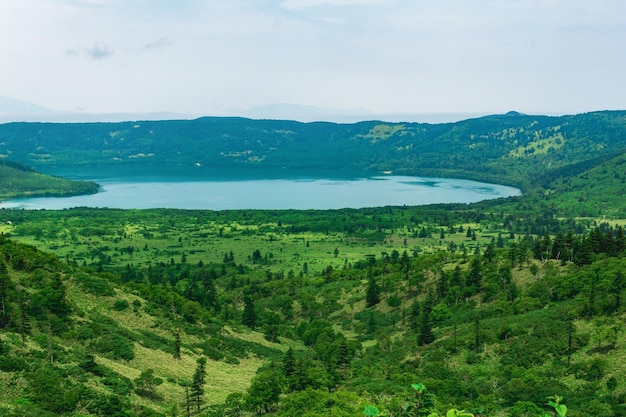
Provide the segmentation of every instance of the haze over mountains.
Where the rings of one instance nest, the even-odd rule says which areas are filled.
[[[238,116],[256,119],[293,120],[302,122],[325,121],[340,123],[353,123],[365,120],[379,120],[391,122],[411,122],[440,123],[453,122],[486,115],[486,112],[440,113],[377,113],[362,109],[341,109],[323,108],[315,106],[285,103],[280,103],[229,110],[211,114],[187,113],[168,111],[144,113],[139,112],[133,113],[126,112],[112,113],[93,113],[79,109],[71,111],[54,109],[9,97],[0,96],[0,123],[19,122],[115,122],[134,120],[160,120],[193,119],[205,116]]]

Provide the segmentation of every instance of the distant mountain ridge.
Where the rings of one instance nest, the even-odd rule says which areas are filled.
[[[536,179],[567,166],[614,153],[626,148],[626,111],[604,111],[559,117],[526,115],[515,112],[441,124],[366,121],[348,124],[325,122],[304,123],[284,120],[257,120],[235,117],[205,117],[193,120],[147,121],[107,123],[9,123],[0,125],[0,154],[10,160],[22,162],[40,169],[46,166],[144,164],[187,165],[197,164],[220,167],[259,167],[292,170],[305,169],[390,171],[401,174],[470,178],[527,187]]]

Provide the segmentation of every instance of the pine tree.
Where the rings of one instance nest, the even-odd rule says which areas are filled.
[[[290,347],[283,358],[282,364],[283,370],[283,374],[286,378],[290,378],[295,373],[296,369],[296,362],[293,350],[294,349]]]
[[[496,242],[496,247],[499,248],[504,248],[504,242],[501,231],[500,233],[499,231],[498,236]]]
[[[482,267],[479,257],[473,258],[470,266],[470,270],[466,279],[466,286],[471,295],[477,294],[480,289],[482,277]]]
[[[344,338],[339,345],[337,350],[335,364],[337,368],[344,368],[349,366],[350,362],[350,356],[348,347],[347,343]]]
[[[253,329],[256,325],[256,314],[253,301],[248,295],[244,299],[244,308],[242,318],[242,323],[247,326]]]
[[[508,254],[508,258],[511,262],[510,267],[512,268],[514,267],[516,263],[518,247],[516,242],[515,241],[511,241],[509,248]]]
[[[437,297],[438,299],[442,299],[446,297],[448,292],[448,278],[445,272],[445,271],[442,270],[439,278],[437,281],[436,291]]]
[[[204,294],[203,295],[202,303],[204,307],[211,307],[215,309],[217,305],[217,291],[214,282],[213,274],[216,272],[210,271],[214,273],[201,276],[203,289]]]
[[[431,343],[436,339],[432,331],[432,326],[431,313],[425,305],[421,312],[418,342],[419,346],[426,345]]]
[[[419,321],[421,309],[419,303],[417,302],[413,302],[409,315],[409,326],[411,330],[418,330],[419,328]]]
[[[461,268],[457,265],[454,270],[451,278],[449,284],[450,287],[456,287],[454,286],[462,287],[463,285],[463,277]]]
[[[372,307],[380,302],[380,289],[374,277],[369,280],[366,296],[366,304],[367,308]]]
[[[202,397],[204,394],[204,389],[206,373],[206,358],[198,358],[197,361],[197,366],[193,378],[191,386],[190,395],[192,401],[196,404],[196,408],[198,413],[200,412],[200,408],[202,401]]]
[[[489,243],[486,249],[485,248],[484,256],[487,262],[491,263],[495,257],[496,254],[495,251],[493,243]]]

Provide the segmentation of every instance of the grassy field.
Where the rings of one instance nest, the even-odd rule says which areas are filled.
[[[10,213],[0,213],[0,233],[9,234],[20,242],[53,252],[62,259],[88,265],[102,263],[120,266],[130,265],[144,266],[158,262],[222,263],[226,254],[232,253],[235,263],[254,269],[262,265],[270,268],[273,272],[300,273],[306,266],[310,272],[318,272],[330,266],[336,269],[344,265],[373,256],[377,258],[396,251],[401,255],[405,250],[409,256],[422,253],[432,253],[452,246],[461,254],[463,246],[470,255],[477,246],[484,247],[498,235],[498,231],[483,229],[480,224],[466,224],[455,226],[455,233],[444,232],[444,238],[440,237],[440,228],[426,237],[417,237],[415,232],[405,228],[383,231],[372,236],[352,236],[339,232],[290,232],[290,225],[273,223],[249,224],[229,221],[222,223],[200,223],[193,212],[178,211],[176,221],[168,225],[161,218],[139,211],[129,211],[121,218],[108,220],[106,215],[84,216],[78,222],[76,218],[46,219],[44,213],[30,213],[22,219],[7,224]],[[469,227],[476,231],[475,241],[464,233],[456,231],[460,226],[464,231]],[[259,250],[261,259],[253,259],[253,253]]]

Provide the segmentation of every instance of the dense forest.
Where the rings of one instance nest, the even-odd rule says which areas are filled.
[[[42,169],[47,166],[88,165],[187,165],[200,164],[207,169],[218,167],[261,167],[281,170],[324,169],[334,170],[355,169],[417,175],[475,179],[514,185],[526,189],[552,175],[562,175],[564,168],[623,151],[626,144],[626,111],[607,111],[557,117],[523,115],[515,112],[444,124],[368,122],[341,124],[323,122],[301,123],[292,121],[207,117],[194,120],[125,122],[121,123],[9,123],[0,125],[0,155]]]
[[[367,416],[626,416],[626,334],[622,331],[626,312],[626,214],[621,196],[625,194],[623,112],[603,112],[555,118],[511,114],[442,125],[397,125],[373,121],[352,125],[282,123],[294,132],[314,128],[307,137],[362,141],[358,150],[346,145],[352,162],[373,168],[377,159],[396,171],[409,166],[409,159],[391,158],[405,140],[429,149],[421,155],[424,169],[500,172],[513,183],[525,183],[523,196],[468,204],[333,210],[121,210],[78,208],[60,211],[0,210],[0,415],[15,416]],[[14,124],[0,126],[5,147],[9,136],[43,139],[85,137],[84,147],[49,150],[60,159],[71,154],[77,164],[98,148],[87,144],[101,133],[111,138],[111,124],[60,125]],[[261,142],[275,140],[277,121],[202,119],[178,124],[223,123],[235,132],[267,130]],[[158,122],[118,124],[136,133],[149,124],[157,132]],[[501,144],[477,153],[467,151],[491,142]],[[443,154],[438,143],[452,143]],[[285,159],[296,148],[283,149]]]

